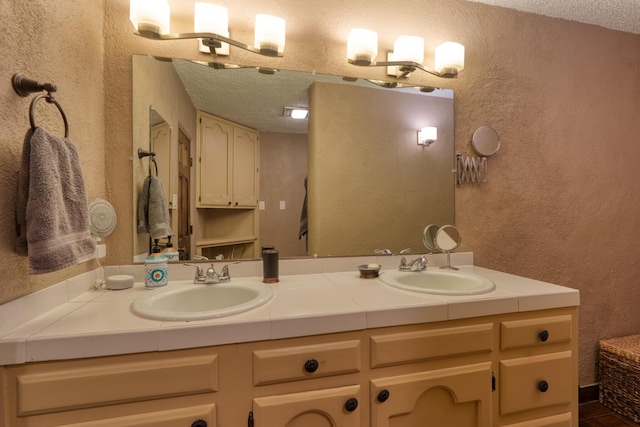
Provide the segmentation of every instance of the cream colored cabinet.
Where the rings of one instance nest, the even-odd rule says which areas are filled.
[[[259,155],[258,132],[254,130],[199,111],[198,116],[199,127],[198,138],[198,159],[196,173],[196,178],[197,207],[256,208],[258,200],[258,175]]]
[[[499,415],[502,425],[513,427],[535,427],[539,426],[558,427],[577,426],[577,402],[578,398],[577,373],[577,322],[575,315],[567,314],[533,317],[500,321],[500,344],[499,379],[498,383],[499,397]]]
[[[490,362],[419,372],[378,379],[371,381],[371,425],[378,427],[400,426],[405,427],[419,427],[425,425],[425,420],[429,420],[430,425],[439,426],[478,427],[491,427],[491,400],[492,396],[491,379],[492,371]]]
[[[323,337],[321,342],[317,342],[317,338],[307,338],[288,340],[284,342],[266,343],[258,348],[251,347],[253,371],[252,382],[252,392],[255,396],[252,401],[252,408],[255,426],[284,427],[328,427],[333,426],[358,427],[362,426],[362,388],[358,375],[363,369],[362,339],[355,333],[353,339],[327,340]]]
[[[418,427],[426,424],[440,426],[525,427],[577,427],[577,308],[566,308],[538,312],[507,314],[480,318],[411,325],[194,349],[0,367],[0,424],[10,427],[87,426],[197,426],[200,419],[210,426],[296,427]]]
[[[224,401],[224,396],[219,396],[219,368],[221,355],[230,350],[217,347],[216,351],[201,349],[171,352],[28,364],[5,368],[3,385],[6,392],[4,422],[7,427],[84,426],[88,427],[117,426],[153,427],[162,426],[190,426],[199,420],[205,421],[208,427],[216,426],[218,421],[218,403]]]
[[[253,402],[254,422],[256,426],[283,427],[331,427],[335,426],[350,427],[361,427],[361,421],[360,416],[361,412],[358,408],[361,398],[360,385],[332,388],[255,398]]]
[[[490,322],[454,327],[429,327],[400,332],[371,335],[371,366],[382,374],[391,369],[402,370],[402,374],[373,379],[370,383],[371,425],[378,427],[416,427],[425,425],[427,419],[434,425],[453,425],[463,427],[491,427],[492,379],[492,350],[494,346],[494,324]]]

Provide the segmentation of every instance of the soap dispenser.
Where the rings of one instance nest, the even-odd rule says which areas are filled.
[[[167,258],[168,262],[178,261],[179,259],[179,252],[173,247],[173,243],[171,242],[171,238],[170,234],[167,238],[168,240],[164,248],[161,253]]]
[[[145,288],[155,288],[167,285],[168,281],[167,273],[168,267],[168,259],[161,253],[161,249],[158,245],[158,239],[154,239],[154,245],[152,249],[152,253],[145,259]]]

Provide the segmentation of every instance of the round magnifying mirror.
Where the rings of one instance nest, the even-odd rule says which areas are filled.
[[[492,156],[498,152],[500,148],[500,140],[496,131],[492,128],[488,126],[482,126],[474,132],[472,140],[472,148],[480,157],[488,157]]]
[[[436,247],[444,252],[450,252],[454,250],[459,246],[461,242],[461,238],[460,234],[458,230],[455,226],[449,225],[445,225],[439,229],[436,233],[434,242]]]
[[[440,227],[434,224],[431,224],[424,228],[423,235],[423,242],[426,248],[432,252],[436,252],[440,250],[438,248],[435,244],[435,237],[438,230]]]

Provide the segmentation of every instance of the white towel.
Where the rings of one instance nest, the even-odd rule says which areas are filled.
[[[28,256],[29,274],[42,274],[56,271],[90,259],[94,256],[96,244],[90,233],[88,207],[84,180],[77,150],[69,139],[57,137],[48,133],[42,128],[28,130],[24,142],[16,203],[16,217],[18,228],[17,252]]]

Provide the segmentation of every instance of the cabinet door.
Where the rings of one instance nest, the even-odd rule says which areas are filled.
[[[254,423],[255,427],[360,427],[360,409],[358,405],[360,398],[360,386],[352,385],[343,387],[256,398],[253,401]]]
[[[199,157],[197,179],[198,206],[213,207],[232,206],[232,174],[229,167],[232,160],[233,128],[230,124],[201,114],[199,149]]]
[[[371,425],[377,427],[422,427],[426,425],[466,427],[476,426],[489,427],[491,423],[491,397],[492,389],[491,362],[477,364],[377,379],[371,381]]]
[[[235,126],[234,128],[233,163],[233,206],[238,207],[253,207],[257,206],[258,200],[258,166],[259,162],[258,135],[255,131]]]

